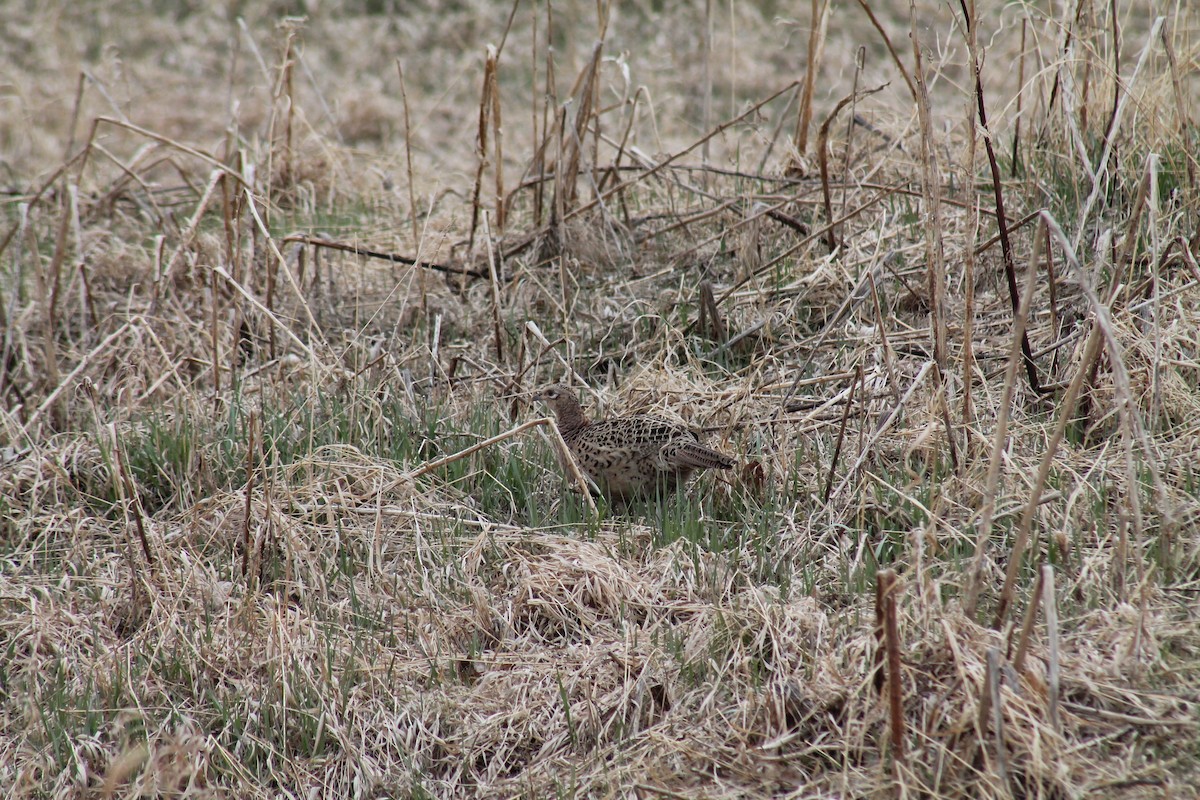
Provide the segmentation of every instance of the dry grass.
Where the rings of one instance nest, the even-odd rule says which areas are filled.
[[[1134,4],[1073,3],[1057,10],[981,1],[970,37],[959,7],[923,3],[912,16],[871,3],[800,9],[780,4],[625,3],[600,22],[594,6],[467,3],[326,5],[285,25],[279,4],[244,4],[237,19],[172,6],[3,11],[1,158],[8,190],[0,233],[0,544],[0,786],[9,797],[1186,797],[1200,778],[1200,474],[1200,268],[1195,148],[1199,41],[1190,5],[1157,22]],[[678,500],[620,515],[571,494],[528,392],[567,376],[597,412],[650,411],[686,421],[743,462],[729,477],[706,476]],[[985,146],[971,64],[975,41],[990,139]]]

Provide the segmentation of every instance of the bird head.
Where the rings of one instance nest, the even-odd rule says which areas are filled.
[[[538,391],[532,396],[532,400],[544,402],[558,418],[560,422],[566,420],[584,419],[581,404],[575,392],[567,386],[560,384],[553,384]]]

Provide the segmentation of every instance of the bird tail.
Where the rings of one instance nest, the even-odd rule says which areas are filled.
[[[713,468],[720,469],[731,469],[735,464],[735,460],[720,452],[704,446],[696,442],[680,442],[668,446],[668,452],[663,453],[664,460],[681,467],[703,469]]]

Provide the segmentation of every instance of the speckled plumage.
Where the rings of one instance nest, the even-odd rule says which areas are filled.
[[[682,487],[696,469],[730,469],[736,464],[732,458],[701,444],[690,429],[662,418],[644,415],[628,416],[600,421],[589,421],[573,391],[563,385],[551,385],[534,395],[534,399],[544,401],[555,414],[559,429],[578,466],[601,490],[611,502],[618,503],[644,497],[653,497],[658,489],[665,495]]]

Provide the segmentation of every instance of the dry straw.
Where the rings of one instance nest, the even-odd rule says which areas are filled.
[[[71,15],[28,9],[0,57],[11,90],[0,139],[10,197],[0,250],[0,785],[4,797],[1123,797],[1189,796],[1197,782],[1197,635],[1200,268],[1197,263],[1191,20],[1186,9],[1158,19],[1132,4],[916,3],[909,9],[813,2],[786,20],[760,4],[599,3],[594,16],[558,4],[453,4],[388,16],[338,2],[293,21],[251,2],[232,28],[197,13],[121,20],[96,2]],[[604,414],[654,413],[691,426],[740,462],[729,478],[705,475],[673,500],[614,513],[575,467],[552,420],[535,417],[530,391],[567,378]]]

